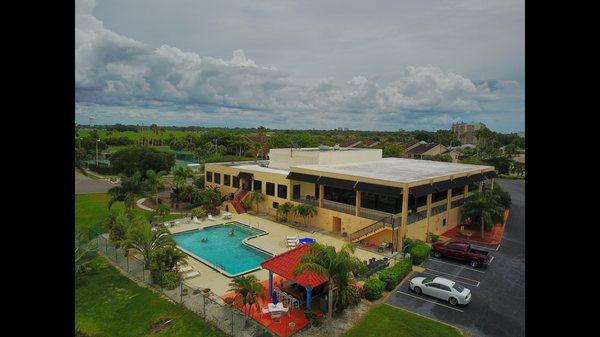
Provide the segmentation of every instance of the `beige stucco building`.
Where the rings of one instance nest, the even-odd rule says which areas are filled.
[[[311,204],[317,207],[317,215],[311,219],[309,225],[346,236],[352,242],[366,242],[378,245],[383,242],[388,242],[397,250],[401,249],[403,236],[426,241],[428,232],[440,234],[460,224],[460,211],[464,199],[475,190],[481,189],[483,180],[497,177],[493,167],[400,158],[382,158],[382,149],[336,148],[320,148],[286,149],[271,149],[269,155],[270,161],[256,162],[210,163],[205,165],[206,185],[210,187],[219,187],[223,195],[232,194],[238,195],[252,191],[260,191],[266,198],[259,206],[259,211],[275,215],[277,206],[288,202],[294,205],[300,203]]]

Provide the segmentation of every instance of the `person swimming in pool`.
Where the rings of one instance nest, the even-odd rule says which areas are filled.
[[[201,239],[201,242],[206,242],[209,240],[205,237]]]
[[[228,235],[230,236],[234,236],[235,232],[234,234],[234,229],[231,229]]]

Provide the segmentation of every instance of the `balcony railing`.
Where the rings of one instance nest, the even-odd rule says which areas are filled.
[[[356,214],[355,207],[355,205],[350,205],[346,204],[323,199],[322,206],[324,208],[341,212],[349,214],[354,215]]]
[[[431,216],[432,216],[445,212],[447,209],[447,204],[442,204],[444,205],[439,205],[431,209]]]
[[[454,208],[459,207],[463,205],[465,201],[465,198],[461,198],[463,199],[456,200],[451,202],[451,208]]]
[[[420,221],[426,218],[427,214],[427,211],[425,210],[422,211],[409,214],[408,213],[407,220],[407,224],[411,224],[415,222]]]
[[[309,198],[311,199],[303,198],[296,198],[292,197],[292,201],[300,203],[308,204],[319,207],[318,206],[319,202],[318,199]]]
[[[359,210],[359,216],[361,217],[370,219],[375,220],[379,220],[386,217],[390,217],[394,215],[393,214],[385,212],[372,209],[366,208],[361,207]]]

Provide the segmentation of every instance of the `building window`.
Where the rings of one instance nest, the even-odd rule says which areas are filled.
[[[233,186],[231,187],[238,188],[239,188],[240,184],[239,183],[239,178],[237,176],[233,176]]]
[[[219,184],[221,183],[221,174],[219,173],[214,173],[214,183]]]
[[[356,192],[353,190],[349,190],[332,187],[328,186],[324,186],[324,199],[336,202],[352,205],[356,205]]]
[[[230,186],[231,184],[231,176],[227,174],[224,174],[224,185],[226,186]]]
[[[414,196],[409,194],[408,207],[408,208],[414,212],[416,212],[419,207],[426,206],[427,204],[427,195],[416,198]]]
[[[274,183],[266,182],[266,194],[271,196],[275,196],[275,185]]]
[[[377,194],[364,192],[361,192],[361,207],[364,208],[376,210],[388,213],[396,214],[402,212],[402,197],[396,197]]]
[[[460,186],[452,189],[452,196],[456,196],[464,194],[464,186]]]
[[[440,191],[442,192],[437,192],[432,195],[432,202],[437,202],[442,200],[446,200],[447,198],[447,191]]]
[[[279,207],[279,203],[277,202],[273,202],[272,204],[272,208],[277,209]]]
[[[262,191],[262,181],[258,180],[254,180],[253,183],[253,190],[256,191],[260,191],[258,192]]]
[[[213,180],[213,173],[209,171],[206,171],[206,176],[205,180],[208,182],[212,182]]]
[[[278,184],[278,189],[277,194],[279,198],[287,199],[287,186],[285,185]]]
[[[316,200],[319,200],[320,196],[320,185],[316,184],[314,185],[315,187],[315,191],[314,195]]]

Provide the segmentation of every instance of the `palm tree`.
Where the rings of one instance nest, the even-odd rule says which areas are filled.
[[[90,241],[83,243],[79,244],[75,249],[74,253],[75,257],[75,273],[84,273],[90,269],[89,263],[90,265],[89,253],[93,252],[96,248],[92,244]]]
[[[471,195],[463,205],[462,212],[462,220],[480,221],[481,227],[481,236],[484,240],[484,231],[487,226],[490,230],[495,223],[501,222],[502,220],[504,209],[501,204],[498,195],[492,191],[488,190],[480,192],[476,192]]]
[[[346,244],[338,251],[332,246],[323,245],[318,243],[312,243],[310,247],[309,253],[302,256],[300,262],[296,267],[294,271],[294,276],[300,275],[304,270],[308,270],[318,274],[329,277],[328,294],[328,318],[332,318],[333,304],[333,293],[334,287],[338,292],[338,298],[342,300],[342,304],[346,303],[347,290],[349,285],[350,277],[351,272],[356,274],[364,268],[362,261],[353,255],[355,247],[355,244]]]
[[[316,207],[312,205],[306,204],[299,204],[295,206],[294,206],[292,210],[294,214],[298,215],[299,216],[303,219],[305,228],[307,225],[308,227],[308,219],[316,215],[318,211]]]
[[[145,190],[145,186],[141,179],[141,174],[137,171],[130,177],[123,175],[121,178],[121,184],[112,188],[107,191],[111,198],[108,203],[109,210],[116,201],[123,201],[127,209],[133,208],[135,204],[135,196],[138,195],[144,194]]]
[[[266,299],[265,291],[261,283],[255,275],[247,275],[245,276],[239,276],[234,278],[229,284],[230,288],[229,291],[234,291],[236,294],[235,299],[241,301],[243,307],[243,311],[247,316],[248,312],[248,309],[255,305],[256,310],[260,312],[260,307],[257,298]]]
[[[193,172],[189,167],[177,166],[173,171],[173,175],[174,177],[173,182],[175,183],[176,187],[177,188],[178,188],[185,184],[188,178],[193,177]]]
[[[175,247],[176,244],[169,231],[163,227],[158,227],[153,231],[149,223],[145,222],[142,226],[135,227],[128,233],[125,248],[127,249],[131,249],[143,256],[145,263],[145,269],[149,268],[152,256],[154,250],[169,247]]]
[[[288,215],[291,211],[293,207],[293,206],[291,203],[287,202],[283,204],[278,206],[277,209],[277,215],[283,219],[281,220],[287,220]]]
[[[164,176],[167,172],[162,171],[158,173],[151,169],[147,170],[146,174],[147,180],[146,178],[146,183],[148,186],[150,191],[155,198],[155,205],[158,205],[158,190],[164,188]]]
[[[256,204],[257,214],[259,210],[259,204],[265,200],[265,196],[259,191],[253,191],[250,196],[250,199],[251,201],[256,203]]]

